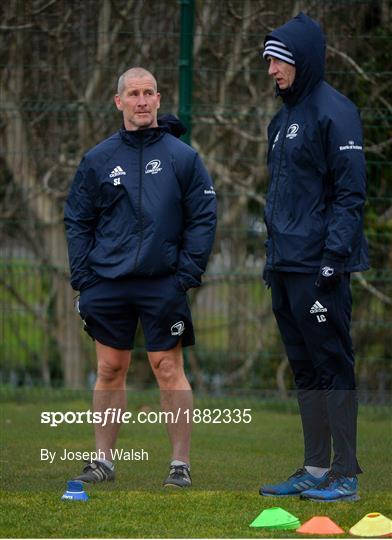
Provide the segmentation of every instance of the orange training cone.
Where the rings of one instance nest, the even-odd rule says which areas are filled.
[[[373,512],[366,515],[349,530],[350,534],[354,536],[365,537],[392,537],[392,520],[377,512]]]
[[[319,535],[334,534],[341,534],[345,532],[334,522],[327,516],[315,516],[306,522],[295,531],[303,534],[315,534]]]

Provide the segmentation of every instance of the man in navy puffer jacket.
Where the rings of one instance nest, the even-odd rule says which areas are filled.
[[[261,486],[260,493],[266,496],[300,495],[305,499],[328,501],[357,499],[357,474],[361,472],[356,457],[357,405],[353,350],[350,335],[351,309],[350,272],[368,269],[367,245],[363,233],[363,212],[366,184],[361,122],[355,105],[324,81],[325,41],[319,25],[304,13],[300,14],[267,36],[262,54],[269,64],[269,75],[275,80],[277,95],[283,99],[283,105],[268,127],[268,162],[270,181],[265,210],[265,221],[268,233],[266,244],[267,250],[264,280],[271,288],[273,309],[295,379],[302,422],[305,448],[304,463],[288,480],[280,484]],[[331,463],[331,442],[335,455]]]
[[[71,274],[71,286],[81,292],[78,307],[88,333],[95,339],[98,366],[94,397],[94,410],[101,413],[110,408],[125,410],[125,385],[137,323],[141,322],[145,338],[149,361],[160,388],[162,409],[179,418],[167,424],[172,450],[172,460],[165,486],[186,487],[191,485],[189,458],[192,393],[183,368],[182,347],[194,344],[192,320],[186,296],[187,289],[199,286],[213,245],[216,223],[216,198],[210,177],[197,153],[177,138],[186,130],[173,115],[157,120],[160,99],[156,81],[151,73],[142,68],[131,68],[119,78],[115,104],[123,116],[124,128],[96,146],[83,157],[70,190],[65,207],[65,218]],[[118,422],[95,426],[96,455],[76,479],[90,483],[114,479],[113,457],[119,426]]]

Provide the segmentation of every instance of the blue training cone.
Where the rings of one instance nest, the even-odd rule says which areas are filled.
[[[84,491],[82,482],[73,480],[67,482],[67,489],[61,498],[61,500],[72,500],[85,501],[89,499],[88,495]]]

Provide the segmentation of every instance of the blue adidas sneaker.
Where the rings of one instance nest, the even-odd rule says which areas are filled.
[[[347,477],[334,471],[329,471],[326,478],[323,483],[318,486],[314,489],[309,489],[301,493],[301,499],[319,502],[353,501],[356,501],[360,499],[357,492],[358,485],[358,481],[356,477]]]
[[[317,478],[312,475],[304,468],[300,468],[284,482],[274,485],[265,485],[260,487],[259,491],[260,495],[277,497],[282,496],[294,496],[299,495],[306,490],[316,487],[323,483],[328,473],[325,473],[321,478]]]

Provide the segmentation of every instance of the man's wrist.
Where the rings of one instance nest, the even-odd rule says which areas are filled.
[[[187,291],[189,287],[186,286],[186,285],[180,277],[176,274],[175,277],[176,280],[180,289],[181,289],[185,292]]]
[[[327,251],[323,255],[322,262],[321,260],[320,268],[327,266],[331,267],[338,273],[343,273],[345,266],[345,262],[347,258],[339,254]]]

